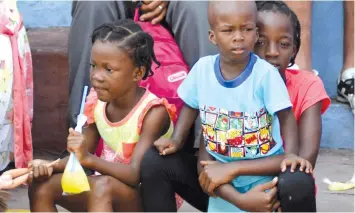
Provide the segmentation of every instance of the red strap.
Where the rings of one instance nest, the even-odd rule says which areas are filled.
[[[135,11],[134,20],[136,22],[140,21],[139,20],[139,7],[136,7]]]

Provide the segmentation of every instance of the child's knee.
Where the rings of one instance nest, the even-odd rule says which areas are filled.
[[[311,211],[315,210],[315,181],[312,175],[304,172],[300,172],[298,167],[293,174],[288,168],[286,172],[280,173],[278,183],[278,194],[282,209],[284,212],[297,211],[303,212],[304,211]]]
[[[112,182],[117,180],[110,176],[98,176],[95,180],[91,182],[91,189],[90,196],[95,198],[96,199],[110,198],[111,200],[112,194],[113,186]]]

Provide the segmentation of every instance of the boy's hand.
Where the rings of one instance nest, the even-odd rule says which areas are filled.
[[[240,205],[238,205],[239,208],[246,211],[251,212],[272,212],[278,209],[280,205],[280,203],[277,199],[277,177],[272,180],[272,181],[262,184],[256,186],[244,194],[242,194],[241,199]],[[268,190],[270,191],[266,192],[264,192]]]
[[[154,142],[154,145],[158,151],[159,151],[160,155],[169,155],[174,153],[178,151],[179,149],[180,144],[172,139],[159,138],[159,139]]]
[[[199,176],[199,182],[202,189],[209,195],[213,197],[215,197],[214,190],[219,186],[223,184],[230,183],[235,177],[232,171],[228,166],[228,164],[222,163],[223,164],[216,162],[218,161],[201,161],[200,164],[202,165],[203,169],[201,172]]]
[[[301,172],[304,171],[307,173],[312,173],[313,171],[312,164],[308,161],[294,154],[288,154],[284,157],[286,158],[281,162],[281,171],[284,172],[285,172],[287,167],[290,166],[291,166],[290,171],[293,172],[295,172],[294,171],[298,165],[300,165],[299,169]]]
[[[69,130],[69,135],[67,139],[67,148],[68,152],[73,152],[75,153],[77,158],[81,165],[83,165],[85,168],[88,163],[89,165],[89,159],[91,155],[88,150],[87,146],[85,142],[85,136],[82,134],[78,132],[74,131],[73,127],[72,129],[71,127]]]

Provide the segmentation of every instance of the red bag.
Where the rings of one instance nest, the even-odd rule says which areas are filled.
[[[139,10],[140,9],[136,8],[134,19],[134,21],[140,25],[144,32],[148,33],[153,37],[154,41],[154,51],[157,59],[161,64],[161,66],[157,68],[157,65],[153,63],[152,68],[154,75],[140,82],[140,86],[146,88],[151,92],[160,98],[166,98],[170,104],[175,104],[177,111],[177,118],[184,104],[177,94],[177,90],[181,83],[187,76],[189,69],[185,62],[182,54],[171,33],[160,24],[153,25],[149,22],[140,22],[138,16],[139,18]],[[177,119],[176,120],[173,122],[176,123]]]

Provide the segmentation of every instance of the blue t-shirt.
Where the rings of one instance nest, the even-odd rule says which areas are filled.
[[[265,157],[283,153],[282,142],[279,121],[276,113],[281,110],[292,107],[289,97],[287,89],[277,69],[251,52],[248,64],[241,74],[233,80],[224,80],[220,68],[220,56],[216,55],[203,57],[194,65],[189,74],[180,86],[178,90],[178,94],[183,101],[192,108],[199,109],[201,118],[202,128],[206,149],[217,161],[223,162],[227,162]],[[233,180],[232,184],[237,188],[247,186],[257,182],[264,178],[263,176],[239,176]]]

